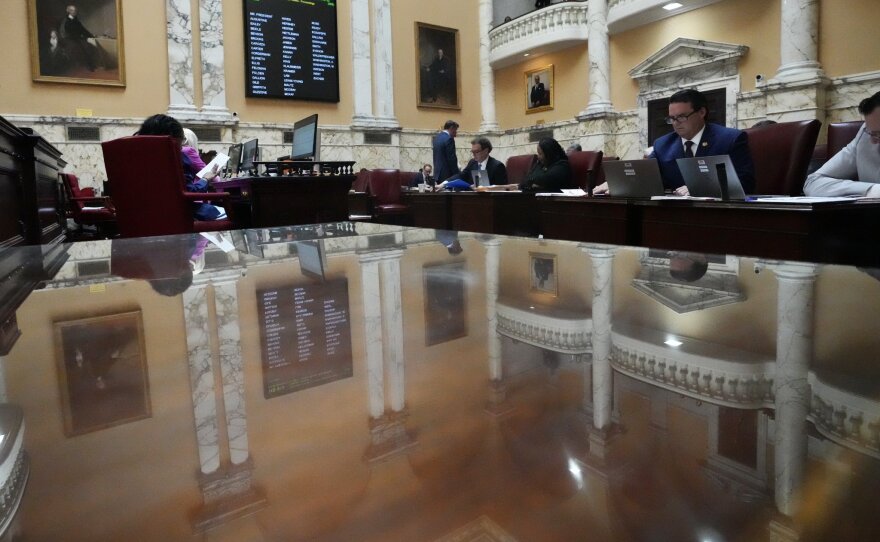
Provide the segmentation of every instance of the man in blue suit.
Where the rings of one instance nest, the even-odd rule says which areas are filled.
[[[674,190],[678,195],[687,195],[688,191],[676,162],[678,158],[697,156],[729,155],[745,192],[753,194],[755,187],[754,167],[748,146],[747,134],[743,131],[707,122],[708,106],[705,96],[696,89],[686,89],[674,93],[669,100],[667,123],[673,126],[673,132],[656,139],[650,158],[657,158],[665,188]]]
[[[433,159],[435,178],[438,182],[444,181],[451,177],[456,176],[460,174],[460,169],[457,162],[454,139],[457,134],[457,130],[459,125],[456,121],[448,120],[444,125],[443,131],[439,132],[434,138],[433,143]]]

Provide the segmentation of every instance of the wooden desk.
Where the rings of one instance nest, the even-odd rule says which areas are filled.
[[[410,192],[403,195],[403,200],[411,209],[415,226],[419,227],[504,235],[534,236],[539,233],[538,213],[534,204],[535,195],[517,192],[455,192],[421,193]]]
[[[452,230],[451,209],[451,199],[457,195],[449,192],[422,193],[416,192],[408,192],[403,195],[403,202],[410,207],[413,220],[413,225],[417,227],[446,230]]]
[[[355,179],[355,175],[334,175],[332,176],[299,176],[253,177],[240,178],[212,183],[217,190],[228,192],[232,195],[233,205],[233,216],[237,225],[243,227],[267,227],[348,221],[348,194],[352,183]]]

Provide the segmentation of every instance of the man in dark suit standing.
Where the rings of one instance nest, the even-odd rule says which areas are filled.
[[[545,105],[549,105],[547,98],[545,85],[541,81],[539,75],[534,75],[534,83],[530,93],[530,97],[531,107],[533,108]]]
[[[673,132],[656,139],[650,158],[657,158],[665,188],[674,190],[678,195],[689,195],[676,161],[679,158],[701,156],[729,155],[738,176],[746,193],[753,193],[755,186],[754,166],[748,146],[747,134],[743,131],[707,122],[708,104],[704,95],[695,89],[686,89],[674,93],[669,100],[667,123],[673,126]]]
[[[438,182],[444,181],[451,177],[458,176],[460,172],[456,156],[455,145],[454,139],[457,134],[459,124],[452,120],[448,120],[444,125],[444,129],[434,137],[433,144],[433,158],[435,178]]]
[[[481,137],[471,140],[471,152],[473,157],[468,163],[462,172],[462,179],[473,185],[472,175],[472,171],[486,170],[488,174],[489,180],[491,185],[504,185],[508,184],[505,164],[489,155],[493,148],[489,139],[485,137]]]

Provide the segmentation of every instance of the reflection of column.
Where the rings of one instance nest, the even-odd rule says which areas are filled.
[[[399,124],[394,114],[393,69],[391,15],[390,0],[373,0],[372,12],[374,17],[372,31],[373,40],[375,88],[375,106],[374,125],[390,128],[398,128]],[[360,83],[355,81],[356,86]]]
[[[479,0],[479,15],[478,19],[479,29],[479,56],[482,121],[480,125],[480,131],[487,132],[500,130],[496,118],[494,87],[494,74],[489,62],[489,52],[490,48],[489,33],[491,25],[493,6],[492,0]]]
[[[799,493],[802,489],[807,452],[807,418],[810,401],[810,390],[807,378],[812,358],[814,304],[814,285],[817,267],[809,264],[783,264],[773,267],[778,281],[776,374],[774,382],[775,394],[775,497],[778,510],[788,516],[794,515],[798,508]]]
[[[501,337],[497,330],[497,303],[499,288],[499,261],[501,240],[496,238],[488,238],[481,241],[486,248],[485,269],[487,328],[487,345],[489,369],[489,377],[491,381],[496,382],[502,380],[503,376],[501,357]]]
[[[587,108],[580,114],[584,115],[608,112],[613,108],[610,99],[610,64],[609,41],[607,22],[607,0],[590,0],[588,7],[588,19],[589,31],[588,35],[589,79],[589,102]]]
[[[210,343],[206,289],[204,285],[194,286],[183,292],[183,299],[190,380],[196,427],[199,458],[202,473],[208,474],[217,470],[220,463],[215,387]]]
[[[613,274],[613,260],[616,249],[592,246],[585,248],[590,255],[593,269],[592,292],[592,345],[593,351],[592,374],[593,406],[593,421],[595,429],[604,430],[611,426],[613,402],[613,379],[610,361],[611,347]]]
[[[202,109],[203,117],[210,116],[219,119],[231,119],[231,114],[227,108],[225,90],[225,77],[223,35],[223,17],[222,0],[200,0],[200,36],[202,80]]]
[[[362,255],[360,260],[362,283],[364,322],[364,332],[366,356],[370,417],[376,419],[381,417],[384,412],[384,378],[382,332],[381,296],[380,292],[378,259],[373,253]]]
[[[215,296],[218,331],[220,366],[222,376],[227,435],[229,441],[230,459],[233,465],[241,464],[248,459],[248,447],[243,365],[240,339],[241,338],[237,294],[235,280],[215,283]]]
[[[780,56],[781,63],[775,77],[776,80],[785,81],[808,79],[824,76],[818,61],[819,7],[819,0],[781,0],[781,9]]]
[[[166,0],[167,42],[169,69],[169,81],[170,99],[168,112],[173,116],[184,117],[190,117],[196,113],[194,90],[193,61],[193,32],[190,5],[190,0]]]
[[[402,250],[386,251],[387,257],[380,262],[382,289],[382,310],[384,353],[388,371],[389,397],[389,402],[393,412],[402,412],[405,407],[405,380],[404,369],[402,309],[400,281],[400,260]]]

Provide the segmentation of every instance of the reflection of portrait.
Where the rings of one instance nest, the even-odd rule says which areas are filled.
[[[29,13],[31,20],[31,47],[34,80],[46,81],[74,82],[91,84],[124,85],[122,62],[121,8],[120,0],[82,0],[75,2],[68,0],[29,0]]]
[[[459,109],[458,68],[457,54],[458,48],[458,35],[457,30],[433,26],[422,23],[416,23],[418,90],[418,105],[424,107],[434,107]]]
[[[148,417],[151,413],[141,313],[135,312],[56,323],[55,332],[65,431],[68,437]]]
[[[553,66],[552,65],[532,70],[525,73],[526,109],[526,113],[548,110],[553,108],[552,98],[553,92]]]
[[[426,346],[437,344],[467,335],[465,316],[465,277],[464,262],[454,263],[425,267],[424,271],[425,291],[425,304]]]
[[[556,256],[549,254],[530,253],[530,289],[536,291],[557,295],[557,286],[558,282],[556,272]]]

